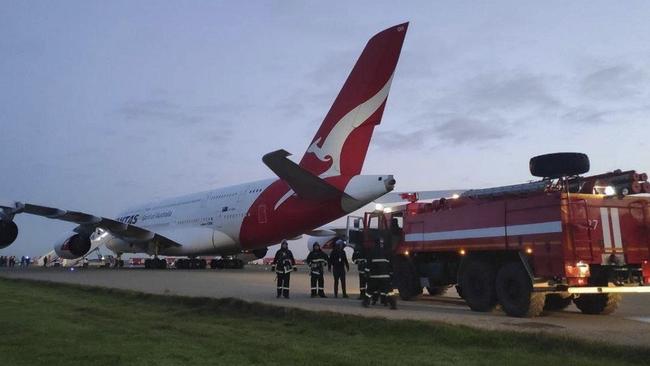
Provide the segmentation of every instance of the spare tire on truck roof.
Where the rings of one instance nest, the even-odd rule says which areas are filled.
[[[529,167],[532,175],[537,177],[550,178],[559,178],[565,176],[574,176],[588,172],[590,168],[590,164],[588,156],[584,153],[566,152],[561,152],[559,153],[553,153],[536,156],[530,159]]]

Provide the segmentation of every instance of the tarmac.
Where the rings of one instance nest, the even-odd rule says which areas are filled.
[[[650,294],[625,294],[617,312],[610,315],[585,315],[572,305],[563,311],[551,312],[537,318],[515,318],[507,316],[498,309],[489,313],[472,312],[451,288],[445,296],[433,296],[423,295],[414,301],[398,301],[398,310],[392,310],[379,305],[364,309],[358,299],[358,279],[355,271],[349,271],[347,279],[350,299],[334,298],[332,292],[333,280],[331,275],[327,273],[325,280],[327,298],[311,298],[309,279],[306,267],[291,275],[291,299],[276,298],[275,275],[269,267],[249,265],[244,270],[147,270],[140,268],[106,269],[89,268],[85,269],[44,268],[14,269],[0,268],[0,276],[8,278],[18,278],[125,289],[155,294],[221,298],[231,297],[253,302],[292,307],[315,311],[326,311],[364,316],[441,322],[491,330],[510,330],[524,332],[538,332],[578,338],[607,343],[650,347]]]

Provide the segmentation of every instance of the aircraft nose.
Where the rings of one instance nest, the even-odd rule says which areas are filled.
[[[393,176],[394,175],[389,175],[384,181],[385,186],[387,191],[391,191],[393,190],[396,183],[396,181]]]

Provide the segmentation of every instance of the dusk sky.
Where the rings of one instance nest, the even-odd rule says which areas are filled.
[[[415,1],[411,2],[377,1],[0,1],[0,200],[17,200],[113,217],[123,208],[151,200],[271,177],[273,173],[260,161],[263,154],[283,147],[300,159],[369,37],[386,28],[409,20],[410,24],[381,125],[375,129],[363,173],[396,175],[398,191],[488,187],[529,181],[528,161],[531,156],[555,151],[580,151],[590,155],[593,174],[621,168],[650,172],[650,1]],[[76,225],[19,214],[20,238],[0,255],[42,255]]]

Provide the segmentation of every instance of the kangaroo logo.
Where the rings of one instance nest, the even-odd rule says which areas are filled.
[[[349,135],[358,127],[377,111],[387,98],[392,80],[392,74],[385,85],[373,96],[347,113],[343,118],[336,123],[325,138],[319,137],[309,146],[306,153],[313,153],[321,162],[331,162],[330,167],[318,176],[322,178],[331,176],[340,175],[340,162],[343,146]]]
[[[333,176],[340,175],[340,162],[343,146],[348,137],[356,128],[360,126],[377,111],[387,98],[390,88],[393,76],[391,75],[385,85],[373,96],[353,109],[337,122],[325,138],[319,137],[309,146],[306,153],[313,153],[321,162],[331,162],[329,168],[318,176],[322,178]],[[280,198],[274,206],[274,211],[295,193],[290,189],[287,193]]]

